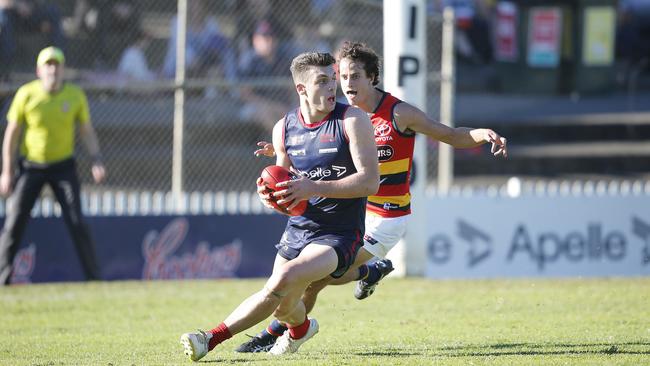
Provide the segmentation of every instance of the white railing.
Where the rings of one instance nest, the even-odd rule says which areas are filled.
[[[264,207],[255,192],[199,192],[183,193],[177,203],[172,192],[152,191],[133,192],[115,191],[87,191],[82,193],[82,211],[89,216],[187,215],[273,214],[273,211]],[[552,180],[548,181],[536,180],[521,180],[517,178],[511,178],[506,183],[477,186],[453,185],[446,194],[430,187],[425,194],[435,197],[487,197],[516,198],[522,196],[563,197],[622,196],[650,196],[650,180],[612,180],[586,181]],[[52,196],[45,196],[37,200],[32,212],[32,217],[59,217],[62,212],[58,203]],[[5,200],[0,200],[0,217],[5,215]]]
[[[135,192],[112,191],[98,192],[82,192],[81,200],[83,213],[90,216],[179,215],[209,215],[254,214],[269,214],[274,212],[264,207],[255,192],[202,192],[182,193],[179,200],[175,200],[172,192],[151,191]],[[62,214],[60,206],[53,196],[44,196],[37,200],[32,211],[32,217],[58,217]],[[6,200],[0,200],[0,216],[4,216]]]
[[[464,185],[455,185],[447,192],[437,191],[433,186],[426,191],[428,195],[437,196],[470,197],[477,196],[504,197],[515,198],[521,196],[546,196],[550,197],[563,196],[587,196],[618,196],[641,195],[650,195],[650,180],[588,180],[584,181],[560,180],[524,180],[514,177],[503,184],[491,184],[478,186]]]

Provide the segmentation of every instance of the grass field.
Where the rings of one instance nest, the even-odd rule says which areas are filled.
[[[481,365],[519,364],[584,365],[635,365],[650,364],[650,278],[612,279],[437,281],[419,279],[387,279],[369,299],[358,301],[353,298],[351,285],[327,288],[322,294],[313,315],[321,325],[320,332],[294,355],[282,358],[274,358],[265,354],[237,354],[232,350],[248,337],[241,333],[219,346],[202,361],[212,364],[295,365]],[[216,325],[244,298],[262,286],[263,280],[223,280],[219,281],[153,282],[121,282],[32,285],[0,289],[0,365],[190,365],[177,341],[181,333]]]

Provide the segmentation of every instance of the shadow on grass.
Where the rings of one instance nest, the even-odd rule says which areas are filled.
[[[257,359],[253,358],[225,358],[221,359],[218,358],[216,359],[201,360],[195,363],[215,364],[219,364],[223,363],[232,364],[242,363],[251,364],[257,362],[267,362],[270,360],[267,358],[261,358]]]
[[[426,353],[422,352],[418,352],[394,350],[386,350],[382,351],[358,352],[354,353],[355,356],[376,356],[397,357],[401,357],[422,356]]]
[[[423,350],[411,349],[404,350],[395,348],[364,352],[355,352],[353,356],[368,357],[409,357],[430,355],[440,357],[487,357],[521,355],[525,356],[538,355],[614,355],[618,354],[633,355],[650,355],[650,342],[595,343],[523,343],[499,343],[487,345],[479,344],[471,344],[422,349]],[[244,363],[269,362],[269,357],[259,358],[231,358],[202,360],[198,363],[208,363],[212,364],[225,363]],[[635,346],[645,346],[640,350],[624,349]]]
[[[439,348],[445,353],[437,356],[448,357],[496,356],[521,355],[561,355],[584,354],[598,354],[613,355],[617,354],[640,355],[650,355],[650,342],[624,342],[620,343],[579,343],[575,344],[567,343],[500,343],[489,345],[466,345],[443,347]],[[647,348],[640,350],[634,350],[626,349],[634,346],[646,346]]]

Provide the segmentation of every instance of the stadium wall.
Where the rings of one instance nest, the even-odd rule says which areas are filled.
[[[542,195],[509,197],[505,195],[485,195],[466,197],[460,194],[442,196],[430,195],[414,204],[414,210],[426,210],[427,220],[425,227],[410,227],[409,230],[423,230],[426,234],[426,242],[405,243],[395,252],[397,259],[408,258],[404,266],[407,275],[421,275],[432,278],[460,278],[566,276],[650,276],[650,196],[646,194],[588,195]]]
[[[620,183],[587,183],[534,184],[495,186],[480,191],[454,190],[444,195],[431,192],[414,200],[413,209],[426,215],[425,224],[408,229],[422,232],[423,241],[399,244],[390,254],[396,265],[398,275],[425,276],[431,278],[545,277],[570,276],[650,276],[650,183],[624,181]],[[286,217],[262,208],[255,194],[233,192],[226,194],[220,192],[188,195],[183,206],[174,208],[171,197],[156,193],[127,194],[85,194],[83,201],[88,223],[96,241],[98,254],[105,278],[111,280],[266,277],[271,273],[276,244],[284,228]],[[15,263],[14,283],[83,280],[81,268],[59,213],[59,205],[46,198],[37,203]]]
[[[88,217],[87,221],[95,238],[97,253],[104,278],[108,280],[154,280],[204,278],[263,277],[270,275],[276,251],[274,247],[284,229],[285,217],[280,215],[191,215],[187,216],[122,216],[106,217],[100,216]],[[14,261],[14,272],[12,283],[79,281],[84,279],[79,262],[62,220],[54,217],[38,217],[31,220],[19,253]]]

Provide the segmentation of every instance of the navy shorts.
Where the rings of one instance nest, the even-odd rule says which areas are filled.
[[[290,228],[287,228],[280,242],[276,246],[279,255],[283,258],[290,260],[295,259],[308,244],[313,244],[326,245],[332,247],[336,252],[338,259],[338,264],[336,270],[329,275],[335,278],[339,278],[347,271],[354,262],[358,251],[363,246],[363,234],[359,231],[345,235],[334,233],[320,233],[317,235],[313,235],[307,239],[303,240],[291,240],[291,238],[296,239],[298,233]],[[304,233],[300,233],[299,237],[304,237]]]

